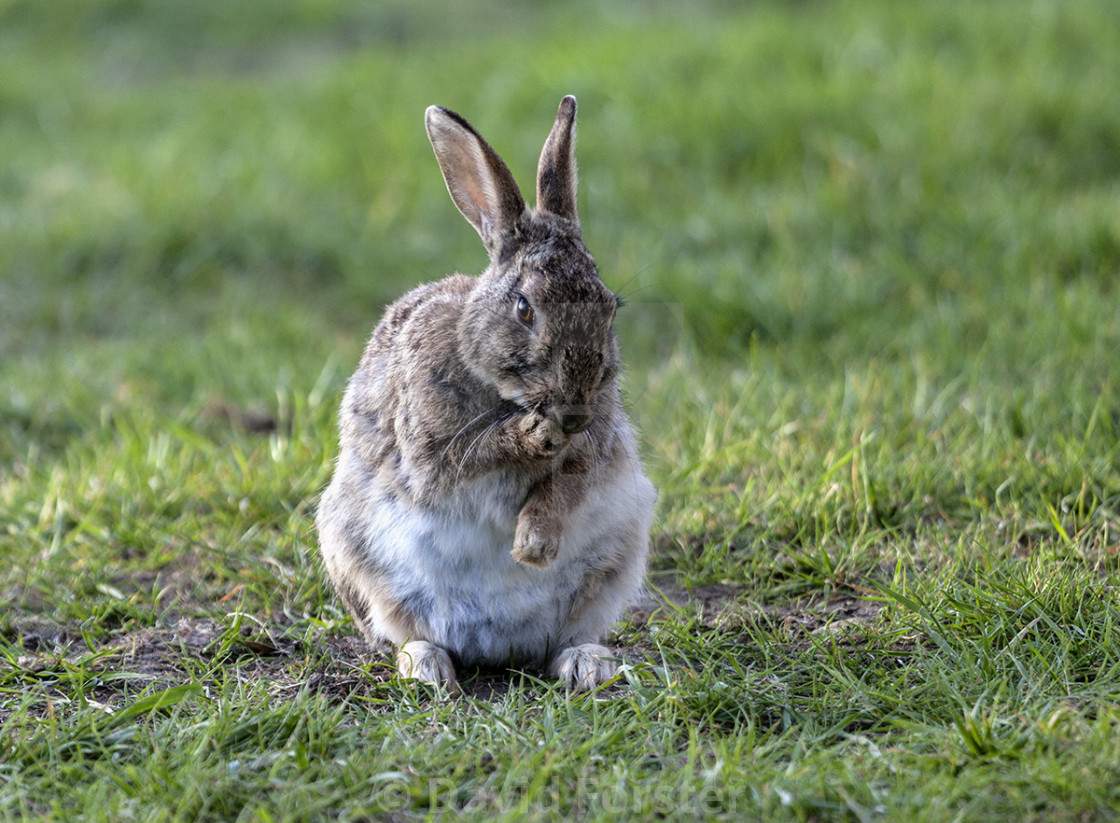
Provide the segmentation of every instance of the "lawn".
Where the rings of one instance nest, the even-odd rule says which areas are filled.
[[[558,3],[308,0],[286,5],[210,0],[0,0],[0,725],[0,819],[269,821],[464,818],[1071,821],[1120,819],[1120,7],[1110,0],[1058,2]],[[562,94],[580,98],[580,208],[586,239],[608,284],[627,299],[620,322],[627,398],[659,496],[648,595],[608,641],[626,662],[616,682],[591,695],[569,695],[532,672],[464,673],[464,697],[447,701],[364,650],[318,563],[312,518],[333,464],[340,393],[383,306],[416,284],[485,266],[483,247],[449,200],[423,129],[423,109],[436,102],[465,114],[496,147],[525,188]]]

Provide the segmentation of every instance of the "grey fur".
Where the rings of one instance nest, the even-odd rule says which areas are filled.
[[[370,643],[394,645],[401,673],[455,685],[451,661],[466,665],[518,662],[545,668],[572,688],[590,688],[613,676],[614,666],[598,642],[642,586],[655,493],[642,472],[632,429],[623,410],[618,383],[619,355],[612,322],[620,301],[603,283],[579,230],[574,152],[575,98],[563,99],[538,167],[536,210],[528,209],[505,163],[462,117],[445,109],[429,107],[425,124],[452,199],[483,240],[492,262],[478,278],[457,274],[410,291],[387,309],[347,387],[340,413],[340,453],[335,475],[323,496],[316,519],[324,564],[341,598]]]

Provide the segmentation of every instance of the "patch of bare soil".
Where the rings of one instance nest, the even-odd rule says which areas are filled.
[[[248,682],[269,681],[271,693],[283,701],[306,689],[337,701],[371,695],[394,676],[388,655],[368,648],[358,636],[322,632],[309,644],[285,638],[282,626],[274,630],[254,624],[233,628],[211,618],[183,618],[173,624],[118,634],[92,649],[78,631],[43,620],[15,618],[4,631],[12,645],[24,652],[17,659],[0,659],[0,678],[8,682],[40,683],[63,700],[69,691],[66,672],[80,669],[89,675],[83,688],[88,699],[105,701],[107,709],[145,690],[166,688],[188,682],[212,682],[231,677]],[[615,641],[620,657],[632,661],[659,660],[649,630],[672,611],[684,612],[694,619],[696,631],[716,630],[737,637],[748,623],[759,620],[778,621],[784,629],[790,654],[808,647],[814,635],[829,633],[843,643],[853,639],[879,612],[878,604],[851,596],[761,608],[751,603],[750,590],[727,583],[699,587],[661,586],[636,607]],[[500,700],[515,684],[533,689],[532,674],[505,672],[462,672],[461,690],[468,696],[489,701]],[[7,715],[0,703],[0,719]]]
[[[880,604],[850,595],[834,595],[828,598],[807,598],[775,606],[758,606],[751,597],[752,590],[745,586],[725,583],[684,588],[675,584],[664,585],[647,593],[643,600],[632,612],[631,621],[641,626],[669,610],[682,611],[694,617],[699,628],[730,629],[737,624],[766,618],[779,621],[792,632],[811,633],[826,631],[834,633],[865,625],[877,617],[881,608]]]
[[[231,678],[246,682],[268,682],[270,693],[280,700],[290,699],[304,689],[338,700],[370,694],[392,677],[392,669],[366,650],[358,637],[322,635],[311,647],[253,627],[234,630],[211,618],[183,618],[171,625],[120,634],[93,648],[78,633],[40,619],[12,622],[5,633],[22,654],[9,659],[0,658],[0,680],[43,689],[52,707],[69,703],[80,678],[82,698],[111,712],[142,692],[194,682],[206,689]],[[0,721],[9,714],[0,700]]]

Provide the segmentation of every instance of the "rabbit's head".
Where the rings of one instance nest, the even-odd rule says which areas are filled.
[[[576,171],[574,155],[575,97],[564,97],[541,155],[537,175],[537,206],[529,210],[506,164],[463,118],[445,109],[431,106],[426,113],[427,130],[451,197],[481,237],[492,261],[469,295],[458,328],[460,355],[476,377],[494,387],[502,398],[550,419],[566,436],[581,432],[593,422],[601,393],[616,386],[618,354],[612,323],[620,300],[601,280],[593,259],[583,243],[576,208]]]

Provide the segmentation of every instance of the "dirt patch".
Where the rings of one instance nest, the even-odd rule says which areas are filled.
[[[18,657],[0,660],[0,679],[38,685],[65,702],[68,693],[67,672],[83,671],[83,695],[104,702],[107,711],[144,691],[232,676],[248,681],[266,681],[277,699],[290,699],[304,689],[339,701],[371,695],[395,677],[388,655],[368,648],[358,636],[322,631],[308,640],[294,640],[284,633],[287,626],[238,625],[212,618],[181,618],[172,624],[122,633],[91,648],[80,633],[42,619],[16,619],[4,628],[7,641],[22,652]],[[808,600],[766,609],[753,605],[749,590],[729,583],[687,588],[668,584],[650,592],[631,613],[614,643],[620,657],[633,662],[658,661],[658,653],[650,641],[650,628],[674,612],[687,612],[698,630],[715,630],[735,636],[749,621],[776,621],[783,627],[791,653],[812,644],[813,635],[827,633],[845,640],[877,617],[880,605],[853,597]],[[466,695],[488,701],[498,701],[514,687],[534,689],[533,675],[522,672],[462,672],[461,688]],[[0,704],[0,719],[8,714]]]
[[[170,626],[142,629],[115,636],[91,649],[81,636],[44,620],[14,621],[6,631],[9,640],[24,653],[0,661],[0,678],[6,683],[21,683],[28,688],[41,688],[53,705],[47,710],[69,703],[79,678],[84,700],[111,712],[141,693],[194,682],[206,687],[231,676],[245,681],[268,682],[270,692],[280,699],[289,699],[304,688],[340,700],[369,693],[392,678],[391,668],[366,651],[357,637],[322,634],[311,646],[253,627],[233,627],[211,618],[182,618]],[[0,719],[9,714],[0,701]]]
[[[758,606],[751,596],[753,590],[745,586],[723,583],[686,587],[671,583],[648,591],[642,601],[632,612],[631,620],[639,626],[672,610],[682,611],[695,617],[698,625],[704,628],[731,628],[737,623],[767,619],[779,621],[793,632],[840,631],[844,626],[865,625],[876,618],[881,610],[881,604],[848,594],[835,594],[829,597],[810,597],[771,606]]]

